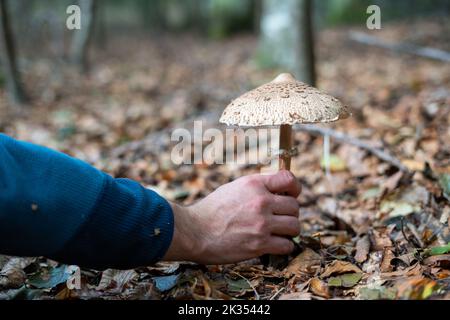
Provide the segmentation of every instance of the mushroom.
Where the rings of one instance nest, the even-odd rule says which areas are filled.
[[[220,119],[221,123],[246,127],[275,126],[280,126],[279,147],[277,154],[279,162],[279,170],[290,170],[291,157],[295,154],[296,150],[292,148],[292,124],[321,123],[332,122],[349,117],[350,113],[347,107],[342,104],[339,100],[313,87],[298,81],[290,73],[282,73],[272,81],[246,93],[231,102],[225,109]]]
[[[291,74],[283,73],[270,82],[246,93],[231,102],[224,111],[220,119],[221,123],[246,127],[275,126],[280,126],[279,139],[279,149],[276,153],[278,160],[278,170],[290,170],[291,157],[296,154],[296,149],[292,147],[292,125],[297,124],[333,122],[351,116],[348,108],[335,98],[315,88],[296,80]],[[287,258],[282,256],[264,255],[261,260],[276,268],[285,265]]]

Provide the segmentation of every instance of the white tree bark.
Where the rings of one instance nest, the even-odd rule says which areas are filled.
[[[266,60],[286,68],[290,72],[294,74],[296,78],[311,85],[315,84],[314,42],[312,20],[313,11],[312,8],[312,0],[285,0],[281,1],[273,0],[264,0],[264,5],[261,23],[261,56]]]

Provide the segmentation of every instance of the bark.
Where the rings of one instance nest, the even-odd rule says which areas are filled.
[[[314,43],[313,28],[312,15],[313,17],[312,0],[298,0],[298,6],[296,11],[297,35],[296,48],[296,67],[294,71],[298,80],[299,80],[314,86],[316,81],[315,66]]]
[[[0,56],[6,81],[8,96],[13,104],[25,104],[28,100],[22,85],[17,65],[14,38],[11,26],[7,0],[0,0]]]
[[[296,78],[311,85],[315,85],[315,70],[313,24],[312,17],[313,13],[312,0],[286,0],[282,1],[274,0],[264,0],[261,21],[261,43],[260,56],[262,64],[267,66],[276,65],[286,68],[285,71],[295,74]]]

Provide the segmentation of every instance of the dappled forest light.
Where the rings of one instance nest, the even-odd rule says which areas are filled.
[[[142,299],[307,300],[450,299],[450,1],[262,0],[86,0],[72,1],[0,0],[0,255],[0,299],[82,299],[131,300]],[[237,135],[224,134],[239,128],[271,128],[276,133],[265,163],[228,162],[225,153],[240,154]],[[50,148],[90,164],[81,169],[57,152],[40,159],[40,150],[15,142],[19,140]],[[173,157],[182,137],[188,137],[189,150],[175,161]],[[280,176],[288,169],[296,179],[286,182],[268,182],[270,174]],[[257,144],[242,138],[246,157],[258,155]],[[85,169],[90,180],[105,171],[105,182],[81,182]],[[220,142],[212,156],[223,162],[207,161],[205,153]],[[115,189],[109,198],[107,194],[108,186]],[[77,185],[65,179],[81,179]],[[149,246],[155,253],[144,256]]]

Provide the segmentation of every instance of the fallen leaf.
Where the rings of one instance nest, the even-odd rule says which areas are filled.
[[[389,217],[392,218],[402,216],[406,216],[420,210],[420,208],[418,205],[414,205],[406,202],[396,201],[382,201],[380,207],[380,211],[383,213],[389,213]]]
[[[365,200],[371,199],[373,198],[377,198],[382,195],[382,191],[380,188],[376,187],[373,187],[375,188],[366,189],[362,195],[362,199]]]
[[[136,271],[132,270],[118,270],[108,269],[103,272],[99,285],[96,288],[96,290],[100,290],[113,289],[120,292],[127,286],[129,282],[139,277],[139,275]]]
[[[321,262],[321,256],[311,249],[307,248],[295,258],[291,261],[284,271],[286,276],[288,277],[292,275],[310,275],[315,274],[320,266]]]
[[[282,294],[279,298],[279,300],[312,300],[312,294],[307,292],[294,292],[292,293]]]
[[[398,172],[388,178],[382,185],[382,193],[390,193],[393,191],[397,188],[400,181],[403,176],[403,172],[402,171],[398,171]]]
[[[409,170],[414,171],[422,171],[425,169],[426,165],[427,164],[423,161],[420,161],[412,159],[402,159],[401,161],[403,165],[405,165]]]
[[[427,258],[423,261],[424,264],[434,266],[443,268],[448,269],[450,269],[450,254],[445,254],[441,255],[434,255]]]
[[[228,290],[230,291],[230,292],[242,294],[248,291],[253,291],[252,287],[250,285],[247,280],[243,279],[237,279],[235,280],[226,278]]]
[[[356,177],[360,177],[367,176],[371,174],[371,169],[369,165],[364,160],[367,155],[366,151],[358,147],[347,144],[342,144],[338,150],[338,154],[340,158],[344,161],[352,176]]]
[[[394,252],[393,254],[392,248],[385,248],[383,254],[383,258],[380,267],[380,271],[383,272],[389,272],[393,270],[393,266],[391,264],[392,261],[395,257]]]
[[[310,289],[312,293],[318,296],[324,297],[325,298],[329,298],[330,296],[329,288],[328,287],[327,283],[326,283],[318,278],[312,278],[310,282]]]
[[[430,198],[429,191],[428,193],[427,189],[419,185],[416,184],[409,187],[395,192],[386,197],[380,204],[380,211],[383,213],[388,213],[390,218],[409,215],[409,214],[420,211],[422,206],[426,206]]]
[[[66,283],[72,273],[72,272],[68,271],[66,265],[62,265],[55,268],[50,267],[46,268],[42,268],[36,273],[28,277],[27,284],[39,289],[48,289],[53,288],[62,283]]]
[[[423,271],[421,265],[417,262],[415,265],[402,269],[391,272],[382,273],[380,274],[381,278],[387,280],[411,277],[416,276],[421,276]]]
[[[446,244],[448,245],[437,247],[435,247],[425,250],[424,254],[427,255],[432,255],[430,256],[437,255],[442,255],[450,252],[450,243]]]
[[[427,278],[419,277],[412,277],[414,278],[405,279],[397,282],[396,286],[397,290],[397,298],[404,299],[410,299],[421,300],[428,299],[433,293],[437,291],[440,287],[436,281]]]
[[[370,240],[368,235],[364,235],[357,241],[356,246],[355,260],[359,263],[362,263],[367,260],[370,248]]]
[[[363,275],[363,273],[348,273],[346,274],[340,275],[336,277],[330,277],[328,280],[328,286],[333,287],[341,287],[350,288],[356,285],[361,279]]]
[[[323,273],[319,276],[323,279],[333,275],[353,272],[354,273],[362,273],[361,269],[354,265],[349,262],[342,261],[338,260],[334,260],[333,262],[326,267]]]
[[[36,260],[35,258],[23,258],[13,257],[4,265],[0,273],[0,287],[12,288],[16,288],[20,287],[24,284],[26,279],[26,273],[22,270],[28,266]]]
[[[380,288],[371,288],[363,287],[359,289],[359,298],[363,300],[393,300],[395,299],[397,294],[397,290],[394,288],[378,287]]]
[[[386,228],[379,228],[377,229],[371,229],[370,232],[372,246],[374,251],[380,251],[384,250],[384,248],[393,246],[392,242],[388,234],[388,229]]]
[[[394,264],[398,263],[402,263],[406,266],[408,266],[408,267],[417,262],[417,258],[414,253],[415,252],[411,252],[399,256],[392,259],[392,263]]]

